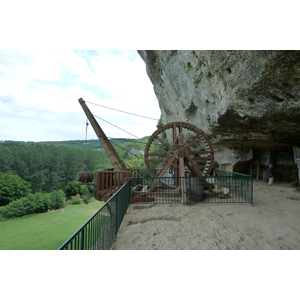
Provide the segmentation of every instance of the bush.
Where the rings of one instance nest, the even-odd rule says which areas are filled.
[[[83,202],[81,197],[78,193],[76,196],[73,196],[71,197],[71,201],[72,205],[82,204]]]
[[[5,206],[3,206],[1,207],[0,205],[0,216],[3,216],[5,208]]]
[[[81,185],[76,184],[74,181],[68,183],[65,189],[66,196],[69,197],[76,196],[78,193],[80,196],[81,192]]]
[[[27,214],[25,207],[23,203],[20,198],[20,201],[15,201],[6,206],[4,210],[3,211],[3,216],[6,218],[10,218],[19,217]]]
[[[77,184],[73,181],[68,183],[65,189],[66,196],[69,197],[76,196],[78,193],[80,196],[85,195],[89,195],[89,197],[92,197],[94,193],[94,185],[81,185]]]
[[[84,203],[86,204],[90,203],[93,196],[93,194],[91,192],[89,188],[90,186],[83,185],[82,187],[81,185],[81,196]]]
[[[66,196],[64,192],[61,190],[56,190],[58,191],[54,191],[50,194],[51,204],[51,209],[56,209],[63,208],[65,205]]]
[[[65,195],[62,190],[58,190],[51,193],[42,193],[42,192],[34,194],[30,194],[26,197],[24,197],[16,201],[14,201],[5,207],[1,208],[1,214],[6,218],[10,218],[19,217],[35,213],[42,213],[47,211],[50,209],[57,209],[65,206]]]
[[[18,201],[17,201],[13,203],[17,203],[13,205],[19,205],[23,204],[23,208],[24,208],[25,215],[28,214],[32,214],[36,212],[39,208],[39,205],[37,197],[35,194],[29,194],[28,196],[23,198]],[[11,206],[10,207],[11,209]]]
[[[44,193],[40,192],[35,194],[37,203],[38,203],[37,208],[35,212],[36,213],[40,213],[48,211],[51,207],[51,203],[50,194],[48,193]]]

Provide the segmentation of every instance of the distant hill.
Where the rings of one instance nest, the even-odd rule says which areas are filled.
[[[90,171],[102,170],[113,167],[99,140],[95,140],[49,141],[44,142],[4,141],[0,141],[0,172],[6,173],[13,172],[25,180],[34,184],[35,190],[45,190],[53,188],[59,188],[53,184],[62,184],[62,180],[65,184],[72,179],[78,170],[82,169],[83,158],[87,159]],[[144,150],[149,138],[147,136],[141,139],[134,139],[116,138],[110,139],[110,141],[122,160],[127,164],[127,167],[140,169],[142,175],[147,173],[144,161]],[[60,165],[62,168],[65,163],[67,163],[66,171],[61,172]],[[56,180],[55,183],[48,182],[52,177]],[[32,182],[34,178],[37,182]],[[47,186],[43,183],[46,182]]]
[[[79,140],[59,141],[54,141],[36,142],[27,141],[29,142],[20,141],[13,141],[7,140],[8,141],[3,141],[1,142],[15,143],[36,144],[42,144],[60,146],[65,146],[73,148],[82,149],[102,149],[103,147],[99,141],[98,139],[92,139],[90,140]],[[121,145],[125,143],[132,142],[136,141],[136,139],[114,138],[113,138],[109,140],[114,146],[117,145]]]

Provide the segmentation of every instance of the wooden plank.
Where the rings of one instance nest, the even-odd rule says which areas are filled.
[[[133,197],[130,199],[130,203],[145,202],[154,202],[155,200],[155,198],[153,197]]]

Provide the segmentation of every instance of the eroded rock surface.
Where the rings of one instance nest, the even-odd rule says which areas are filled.
[[[238,162],[247,161],[252,162],[257,161],[259,166],[261,157],[248,156],[250,149],[255,154],[267,151],[270,155],[270,162],[277,163],[276,158],[278,151],[288,151],[288,165],[293,162],[295,173],[298,173],[294,162],[293,147],[300,144],[300,51],[186,51],[169,50],[165,51],[146,51],[142,50],[138,52],[145,62],[148,75],[153,84],[160,105],[163,124],[182,120],[196,125],[209,135],[216,149],[216,159],[233,169]],[[224,161],[223,151],[231,151],[231,155],[227,152],[228,162]]]

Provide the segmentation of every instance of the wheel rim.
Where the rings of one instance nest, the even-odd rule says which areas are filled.
[[[156,130],[149,139],[145,149],[145,165],[151,177],[160,177],[168,175],[168,174],[176,176],[186,176],[186,171],[189,171],[191,176],[208,176],[213,168],[214,157],[212,145],[207,135],[199,128],[192,124],[184,122],[172,122],[161,127]]]

